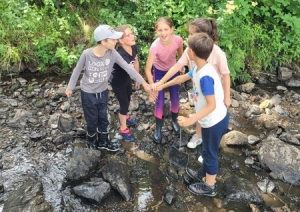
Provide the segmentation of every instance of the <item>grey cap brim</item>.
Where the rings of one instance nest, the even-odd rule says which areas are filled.
[[[123,32],[118,32],[114,31],[114,33],[107,38],[114,39],[119,39],[123,36]]]

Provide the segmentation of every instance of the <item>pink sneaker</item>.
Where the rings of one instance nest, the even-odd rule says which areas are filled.
[[[136,124],[136,120],[131,118],[127,113],[126,118],[126,124],[129,126],[134,126]]]
[[[120,128],[120,132],[125,140],[126,141],[130,141],[130,142],[134,141],[134,137],[131,133],[129,129],[130,128],[127,128],[123,130]]]

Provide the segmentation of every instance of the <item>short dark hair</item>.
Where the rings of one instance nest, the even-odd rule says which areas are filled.
[[[207,59],[211,53],[212,50],[214,45],[214,41],[213,40],[208,34],[204,33],[196,33],[188,37],[188,44],[189,48],[194,51],[196,56],[203,59],[207,60]]]

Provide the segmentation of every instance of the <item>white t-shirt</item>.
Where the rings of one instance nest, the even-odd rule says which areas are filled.
[[[216,107],[214,111],[213,111],[205,117],[198,121],[203,128],[208,128],[213,126],[223,120],[227,113],[227,109],[224,103],[224,94],[222,84],[219,76],[217,72],[211,64],[207,63],[207,64],[197,71],[197,66],[194,66],[193,69],[188,72],[188,75],[192,78],[193,82],[193,101],[194,99],[196,113],[202,110],[207,104],[205,96],[210,95],[214,95],[216,102]]]

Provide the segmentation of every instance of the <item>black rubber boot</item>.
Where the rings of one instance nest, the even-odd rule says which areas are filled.
[[[172,111],[171,115],[172,119],[172,127],[175,132],[175,133],[179,134],[180,130],[180,126],[179,126],[177,121],[178,113],[173,113]]]
[[[155,117],[156,121],[156,127],[153,137],[153,141],[158,144],[161,144],[162,136],[161,132],[163,123],[163,119],[158,119],[160,118]]]
[[[89,133],[87,133],[87,144],[88,148],[93,149],[97,149],[98,145],[97,137],[96,133],[93,135],[89,135]]]
[[[100,149],[105,149],[109,151],[118,151],[119,149],[118,145],[113,144],[109,139],[109,133],[107,132],[98,132],[98,138],[99,142],[98,147]]]

